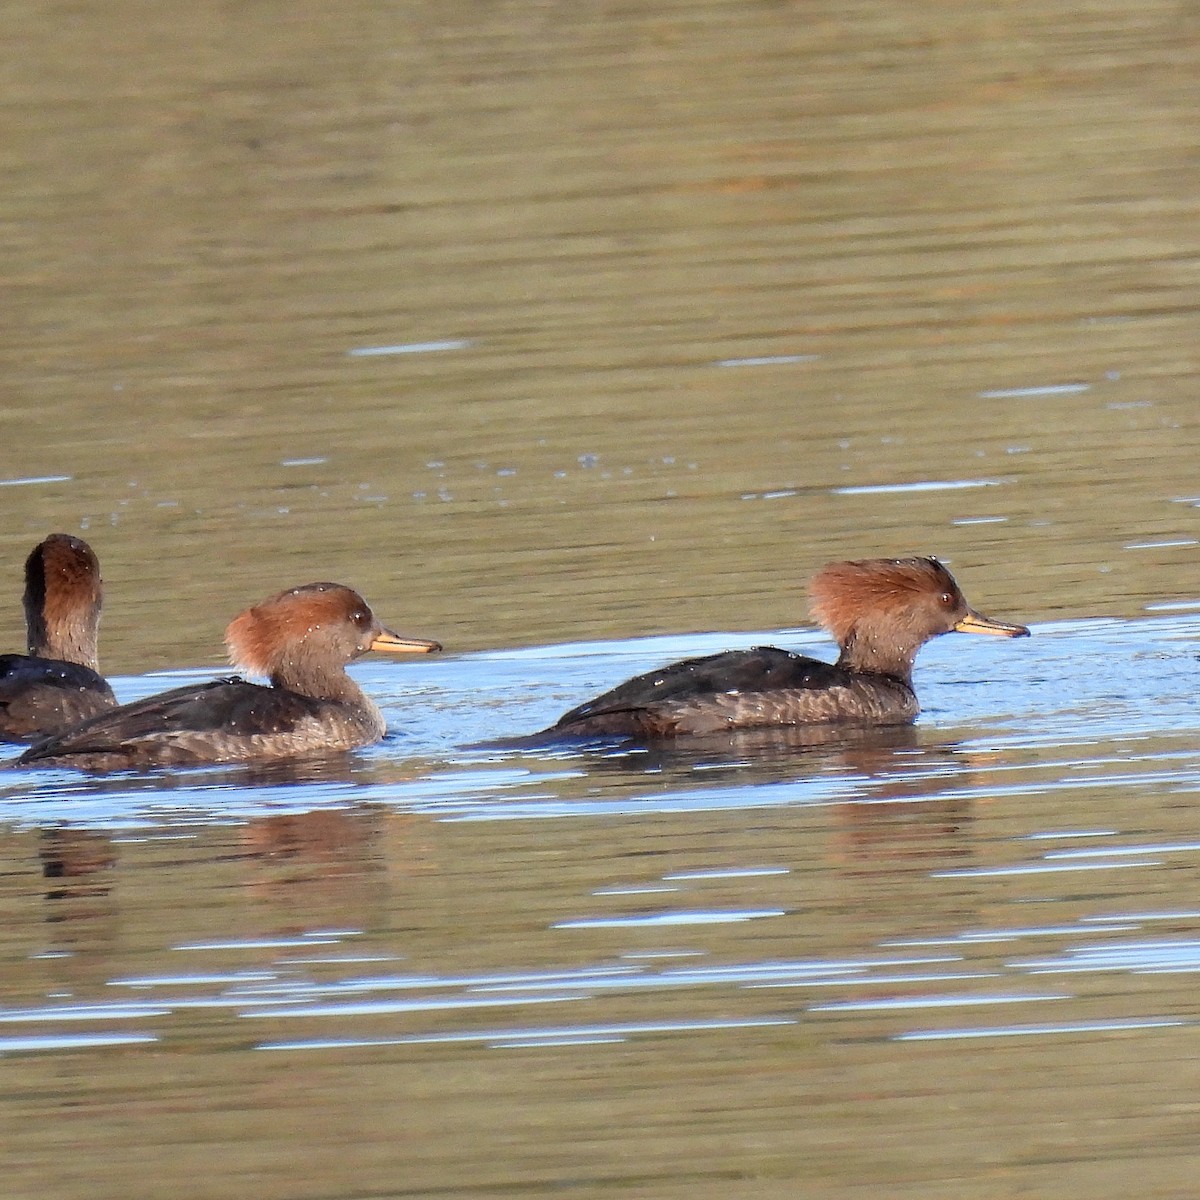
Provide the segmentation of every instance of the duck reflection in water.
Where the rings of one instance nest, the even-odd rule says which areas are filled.
[[[588,756],[589,769],[638,776],[653,773],[674,787],[700,770],[711,781],[769,782],[796,775],[797,751],[805,751],[805,779],[825,768],[835,773],[847,770],[871,773],[894,764],[897,752],[917,752],[923,745],[917,728],[911,725],[872,727],[828,724],[824,725],[739,729],[667,739],[647,739],[614,744],[612,738],[571,741],[560,748],[567,757],[597,749],[603,753]]]
[[[52,534],[35,547],[26,560],[23,602],[27,629],[27,654],[0,654],[0,740],[29,741],[44,737],[116,706],[117,701],[108,683],[98,672],[98,631],[102,602],[102,585],[98,558],[84,540],[67,534]]]
[[[350,921],[357,927],[371,927],[386,891],[386,870],[379,841],[383,815],[370,807],[350,805],[251,818],[240,831],[241,854],[245,864],[244,885],[257,902],[277,906],[280,912],[263,926],[264,932],[284,933],[298,928],[335,927]]]
[[[128,911],[122,913],[118,885],[120,870],[118,848],[109,832],[63,825],[47,827],[33,832],[40,884],[29,877],[29,899],[40,893],[41,907],[30,911],[42,913],[39,953],[34,956],[45,973],[45,991],[87,995],[106,990],[118,950],[128,932]],[[20,849],[28,854],[29,842],[22,836],[8,836],[0,845],[7,866],[14,865],[9,855]]]
[[[43,877],[47,882],[47,899],[107,895],[112,886],[111,873],[117,862],[117,853],[109,835],[99,831],[56,827],[41,831],[38,852]]]
[[[623,736],[643,740],[702,737],[765,728],[873,727],[910,724],[920,712],[911,677],[916,653],[929,639],[951,631],[1015,637],[1029,636],[1026,626],[996,621],[971,609],[950,572],[934,558],[852,560],[829,564],[815,575],[808,586],[813,616],[838,642],[840,657],[833,664],[773,647],[730,651],[686,660],[643,674],[566,713],[540,736],[563,737]]]

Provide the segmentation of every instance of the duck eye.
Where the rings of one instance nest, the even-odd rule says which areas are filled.
[[[954,603],[954,598],[952,594],[948,592],[943,592],[940,597],[941,604],[946,607],[951,607]]]

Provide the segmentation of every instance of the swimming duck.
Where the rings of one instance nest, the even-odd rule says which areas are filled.
[[[621,735],[649,739],[776,726],[816,724],[894,725],[912,723],[920,709],[911,680],[917,650],[933,637],[953,631],[1016,637],[1029,636],[1027,627],[993,620],[971,609],[950,572],[933,557],[871,559],[831,563],[815,574],[808,587],[813,616],[837,641],[841,653],[835,664],[769,646],[725,652],[686,660],[638,676],[564,714],[546,733],[563,736]]]
[[[352,749],[378,742],[386,733],[383,714],[344,670],[347,663],[368,651],[428,653],[442,649],[436,641],[403,637],[383,627],[360,594],[340,584],[318,582],[286,590],[239,614],[226,629],[226,643],[233,665],[270,678],[269,687],[234,677],[175,689],[114,709],[34,745],[17,759],[18,764],[70,766],[99,770],[174,764],[257,762]]]
[[[115,694],[98,671],[97,640],[102,601],[102,583],[98,559],[89,544],[76,536],[54,533],[33,548],[25,563],[24,607],[27,631],[27,654],[0,654],[0,740],[26,741],[44,737],[117,705]]]

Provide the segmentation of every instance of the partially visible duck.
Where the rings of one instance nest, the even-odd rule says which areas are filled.
[[[24,601],[28,654],[0,654],[0,740],[27,741],[44,737],[117,705],[116,697],[98,670],[97,640],[102,601],[102,582],[97,557],[87,542],[69,534],[53,534],[33,548],[26,561]]]
[[[971,609],[950,572],[934,558],[881,559],[835,562],[818,571],[809,584],[812,613],[840,646],[836,665],[773,647],[730,651],[678,662],[637,677],[566,713],[545,733],[566,736],[622,735],[650,739],[763,727],[816,724],[894,725],[911,723],[920,711],[911,676],[918,648],[933,637],[953,631],[1017,637],[1029,636],[1027,627],[993,620]]]
[[[226,642],[233,665],[269,678],[270,687],[234,677],[176,689],[119,707],[32,746],[17,760],[18,764],[72,766],[99,771],[170,764],[261,762],[351,749],[378,742],[386,733],[383,714],[344,670],[347,663],[370,650],[426,653],[442,649],[438,642],[401,636],[383,627],[358,592],[335,583],[312,583],[284,591],[241,613],[227,626]]]

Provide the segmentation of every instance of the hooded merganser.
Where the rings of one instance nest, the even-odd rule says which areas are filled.
[[[26,741],[44,737],[116,706],[117,701],[109,685],[98,672],[97,639],[102,600],[102,584],[98,559],[85,540],[66,534],[53,534],[33,548],[26,561],[23,603],[26,617],[28,654],[0,654],[0,740]]]
[[[1026,627],[994,620],[971,610],[949,571],[934,558],[854,560],[829,564],[814,576],[808,587],[813,615],[838,643],[841,652],[836,665],[773,647],[736,650],[682,661],[634,678],[565,714],[547,733],[557,735],[622,735],[649,739],[772,726],[830,723],[888,725],[912,723],[920,710],[911,681],[916,651],[931,638],[952,631],[1019,637],[1030,635]]]
[[[344,670],[348,662],[369,650],[426,653],[442,649],[436,641],[403,637],[383,627],[359,593],[336,583],[312,583],[284,591],[243,612],[227,626],[226,642],[233,665],[270,678],[270,687],[233,677],[175,689],[115,709],[33,745],[17,760],[18,764],[71,766],[100,770],[171,764],[253,762],[352,749],[378,742],[386,733],[383,714]]]

